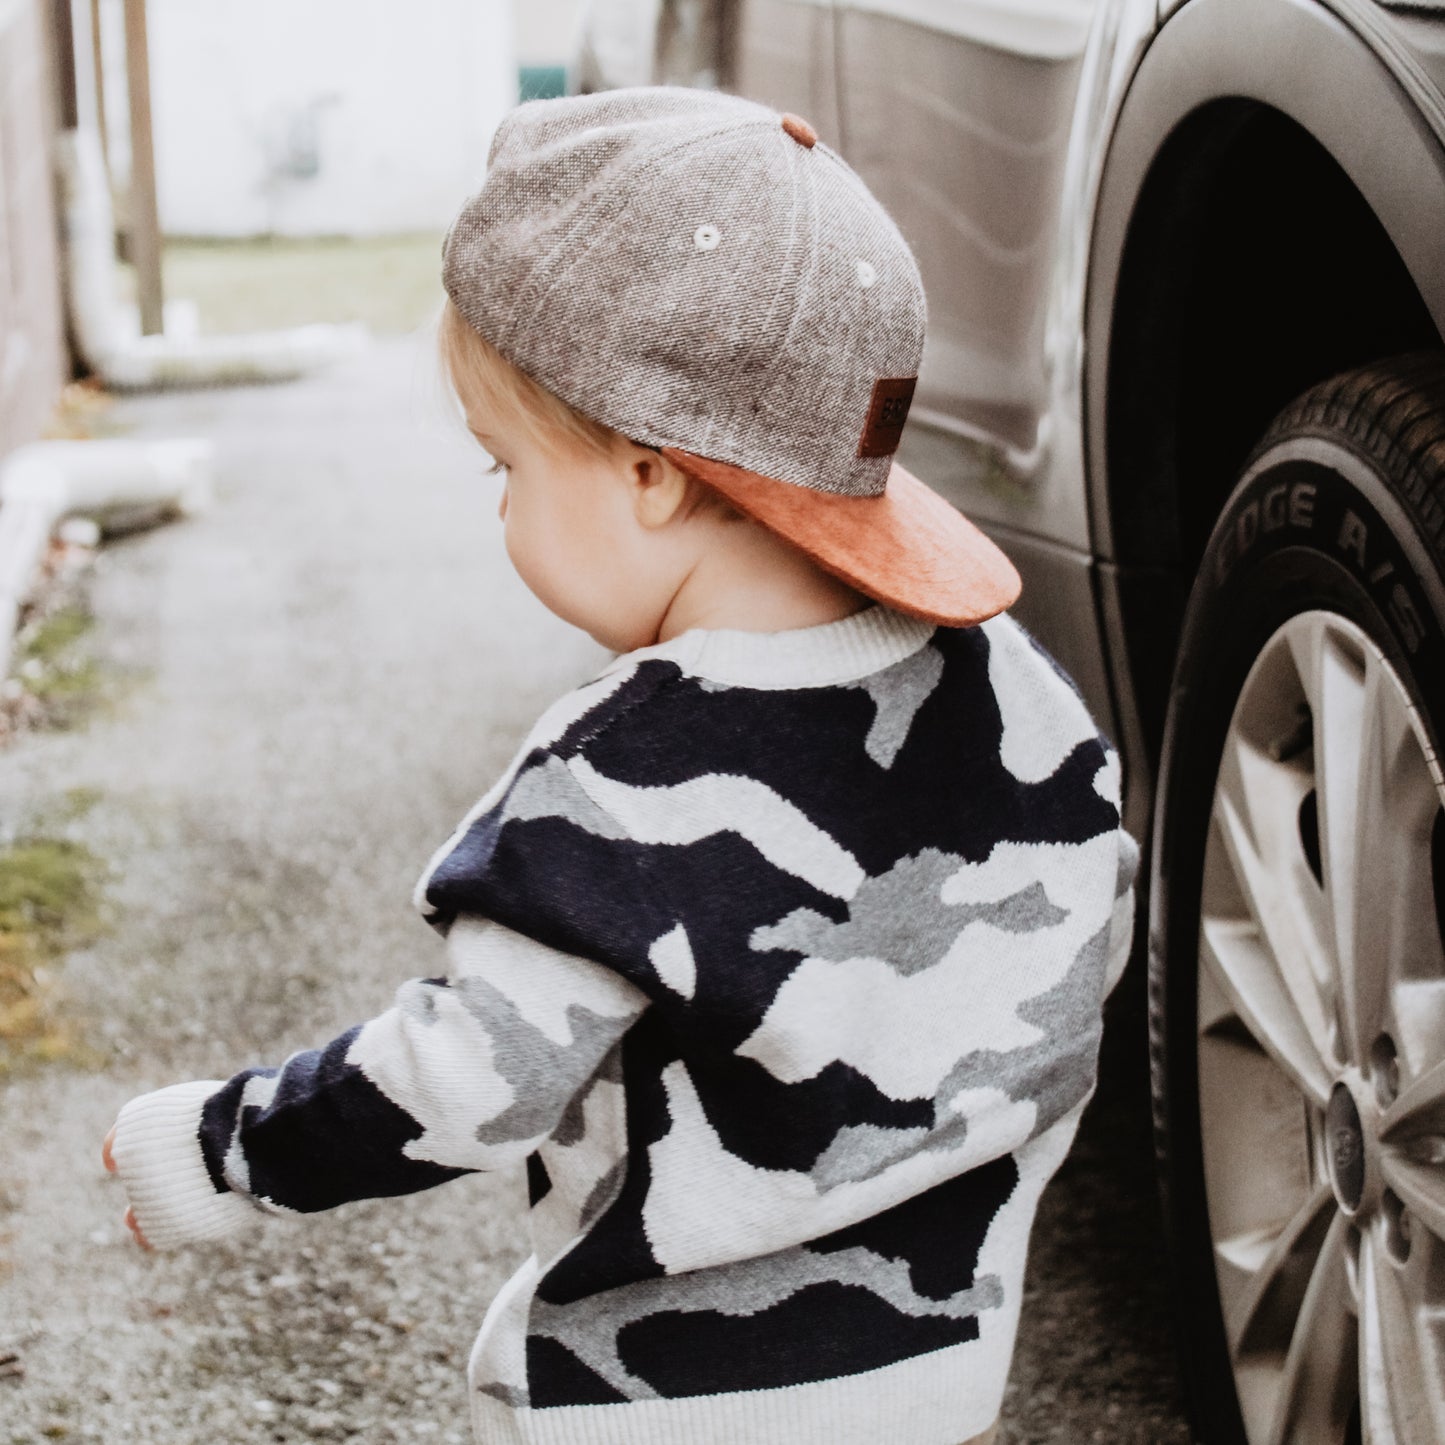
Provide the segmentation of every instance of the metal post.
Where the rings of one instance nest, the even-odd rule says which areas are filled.
[[[101,0],[90,0],[91,35],[97,124],[107,175],[110,175],[110,162],[104,76],[104,58],[101,21]]]
[[[131,128],[131,154],[130,256],[136,269],[142,334],[160,334],[163,330],[162,260],[152,130],[145,0],[124,0],[126,56]]]
[[[52,0],[53,46],[56,83],[57,117],[61,129],[72,129],[78,124],[78,114],[72,21],[70,0]]]

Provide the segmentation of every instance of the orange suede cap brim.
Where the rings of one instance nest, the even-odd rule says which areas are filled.
[[[891,466],[885,492],[870,498],[827,493],[781,481],[670,446],[660,451],[682,471],[715,489],[742,511],[810,556],[813,560],[866,595],[902,613],[947,626],[972,626],[1005,610],[1017,600],[1022,586],[1019,574],[1004,552],[953,506],[896,462]]]

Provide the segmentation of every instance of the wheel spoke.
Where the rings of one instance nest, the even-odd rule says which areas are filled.
[[[1301,614],[1293,619],[1283,630],[1283,636],[1290,653],[1304,695],[1313,708],[1320,695],[1320,661],[1322,641],[1327,621],[1318,615]]]
[[[1371,1045],[1388,1022],[1387,993],[1403,959],[1421,957],[1422,923],[1433,921],[1434,907],[1429,865],[1429,829],[1438,803],[1409,721],[1409,704],[1375,650],[1362,640],[1362,657],[1329,632],[1321,649],[1319,711],[1316,720],[1322,870],[1338,972],[1336,1011],[1347,1060],[1364,1067],[1371,1056]]]
[[[1274,957],[1251,923],[1231,919],[1205,918],[1201,932],[1201,957],[1250,1034],[1263,1047],[1303,1094],[1323,1109],[1330,1089],[1330,1077],[1322,1058],[1318,1039],[1300,1013],[1295,998],[1279,974]]]
[[[1441,1060],[1415,1079],[1382,1114],[1379,1132],[1384,1139],[1397,1134],[1429,1133],[1438,1137],[1445,1136],[1445,1060]]]
[[[1263,1257],[1232,1291],[1225,1291],[1226,1330],[1236,1357],[1254,1351],[1283,1350],[1299,1307],[1299,1302],[1319,1254],[1334,1202],[1329,1185],[1319,1184],[1269,1244]],[[1252,1258],[1262,1240],[1247,1239],[1217,1244],[1217,1250],[1235,1270],[1251,1270]],[[1227,1276],[1220,1274],[1222,1287]]]
[[[1401,1154],[1382,1150],[1380,1160],[1381,1175],[1416,1220],[1445,1245],[1445,1164],[1429,1164],[1410,1159]]]
[[[1356,1321],[1351,1308],[1351,1294],[1346,1268],[1346,1246],[1351,1227],[1345,1216],[1337,1214],[1331,1223],[1308,1284],[1285,1361],[1268,1445],[1335,1445],[1343,1440],[1356,1390]]]
[[[1379,743],[1379,674],[1327,627],[1313,628],[1318,647],[1316,692],[1309,696],[1314,720],[1314,752],[1322,877],[1331,937],[1339,972],[1338,1011],[1351,1059],[1362,1062],[1380,1016],[1380,998],[1363,996],[1365,990],[1378,981],[1382,972],[1361,959],[1356,930],[1356,909],[1362,890],[1360,816],[1375,805],[1377,759],[1372,753]]]
[[[1301,873],[1309,879],[1309,888],[1318,894],[1318,888],[1304,861],[1297,840],[1297,810],[1309,787],[1308,774],[1268,757],[1237,729],[1226,741],[1219,769],[1214,815],[1243,899],[1276,955],[1282,959],[1317,960],[1321,942],[1300,926],[1309,918],[1300,901]]]
[[[1360,1310],[1359,1387],[1364,1438],[1371,1445],[1435,1445],[1445,1430],[1445,1385],[1429,1356],[1422,1318],[1406,1292],[1404,1273],[1389,1260],[1378,1228],[1362,1238],[1360,1253]]]
[[[1332,843],[1339,866],[1332,872],[1327,862],[1325,878],[1335,923],[1340,984],[1338,1013],[1349,1059],[1364,1067],[1380,1031],[1398,1024],[1399,1000],[1392,1019],[1388,991],[1410,976],[1435,974],[1442,961],[1431,864],[1431,832],[1440,804],[1424,751],[1411,726],[1409,702],[1380,659],[1372,652],[1366,661],[1365,718],[1360,744],[1358,790],[1351,840]],[[1322,802],[1322,820],[1333,804]]]
[[[1321,958],[1322,947],[1312,915],[1323,916],[1323,903],[1312,874],[1308,873],[1296,835],[1298,806],[1306,790],[1298,770],[1273,761],[1237,735],[1227,743],[1220,767],[1214,807],[1215,838],[1222,848],[1256,938],[1256,947],[1230,950],[1250,972],[1260,974],[1256,987],[1242,990],[1264,1008],[1264,1016],[1252,1014],[1254,1021],[1273,1028],[1278,1043],[1286,1027],[1280,1009],[1289,1014],[1288,1033],[1304,1035],[1307,1049],[1284,1049],[1280,1062],[1298,1078],[1309,1080],[1309,1094],[1320,1101],[1330,1056],[1329,1024],[1319,980],[1330,975],[1333,967]],[[1244,920],[1209,917],[1206,909],[1205,929],[1217,921],[1228,925],[1232,938],[1242,944],[1252,929],[1234,926]]]

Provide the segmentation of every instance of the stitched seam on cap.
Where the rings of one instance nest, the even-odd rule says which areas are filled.
[[[502,325],[500,335],[502,339],[509,339],[524,319],[529,319],[556,287],[561,276],[565,275],[568,267],[561,267],[558,276],[548,276],[548,270],[555,258],[573,244],[577,236],[598,214],[608,215],[606,208],[598,205],[597,209],[579,212],[579,218],[561,234],[554,245],[528,269],[525,280],[513,292],[513,304],[509,317]],[[609,235],[619,219],[627,213],[637,199],[637,189],[633,188],[628,194],[624,192],[621,207],[613,212],[602,235]],[[692,138],[679,138],[659,154],[663,158],[691,143]],[[615,183],[600,187],[600,199],[616,197],[623,188]],[[595,237],[582,254],[586,254],[600,237]],[[641,162],[634,161],[628,169],[636,170]],[[533,292],[534,285],[542,289]]]
[[[780,276],[757,330],[757,340],[748,359],[759,358],[764,362],[763,378],[770,377],[777,363],[776,353],[769,362],[768,330],[774,313],[791,280],[796,279],[798,263],[789,255],[790,268]],[[685,449],[702,451],[713,446],[719,432],[723,431],[722,442],[731,449],[738,446],[740,420],[736,408],[721,422],[715,414],[710,412],[701,447]],[[783,152],[789,166],[789,178],[791,182],[792,206],[789,219],[790,235],[794,229],[800,209],[802,162],[794,153],[795,143]],[[745,403],[750,406],[759,390],[755,386]]]

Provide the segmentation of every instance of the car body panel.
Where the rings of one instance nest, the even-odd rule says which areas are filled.
[[[741,0],[733,89],[777,107],[807,115],[882,199],[919,257],[929,302],[928,340],[902,459],[980,523],[1088,552],[1090,540],[1076,417],[1086,230],[1071,199],[1083,188],[1067,172],[1093,154],[1080,140],[1077,112],[1090,45],[1103,62],[1107,90],[1118,54],[1152,29],[1155,0],[1038,0],[1005,4],[974,0]],[[1108,116],[1092,100],[1087,129],[1097,132]],[[1112,24],[1097,25],[1100,10],[1114,12]]]
[[[735,49],[730,69],[731,90],[782,111],[798,114],[809,120],[824,142],[841,151],[834,35],[835,16],[830,0],[738,0],[734,21]]]
[[[1002,37],[987,25],[987,6],[934,4],[931,11],[950,10],[952,25],[924,24],[908,13],[919,5],[839,2],[836,41],[844,154],[897,221],[919,260],[929,303],[928,334],[909,434],[929,430],[930,482],[941,485],[972,518],[1083,548],[1088,541],[1077,487],[1055,487],[1047,417],[1050,386],[1045,334],[1069,136],[1084,51],[1089,4],[1076,7],[1064,20],[1049,4],[1018,6],[1011,20],[1015,49],[1000,49],[979,36]]]
[[[1022,457],[1035,452],[1046,398],[1042,338],[1048,281],[1053,261],[1063,166],[1082,53],[1054,60],[997,51],[965,37],[926,29],[894,16],[844,5],[838,8],[838,66],[845,154],[907,236],[925,276],[929,309],[928,337],[913,412],[967,425]]]
[[[1413,94],[1360,33],[1316,0],[1188,0],[1164,25],[1132,79],[1111,137],[1090,249],[1089,293],[1085,321],[1088,355],[1101,362],[1107,355],[1121,259],[1134,208],[1163,140],[1189,115],[1219,97],[1242,97],[1266,104],[1298,122],[1341,165],[1386,230],[1440,330],[1445,331],[1445,110],[1436,126],[1421,100],[1440,97],[1426,78]],[[1112,560],[1116,556],[1108,493],[1105,412],[1106,368],[1101,364],[1088,367],[1085,421],[1093,544],[1096,555]],[[1340,93],[1355,98],[1349,109],[1338,105]],[[1369,126],[1358,124],[1359,113],[1369,114]]]

